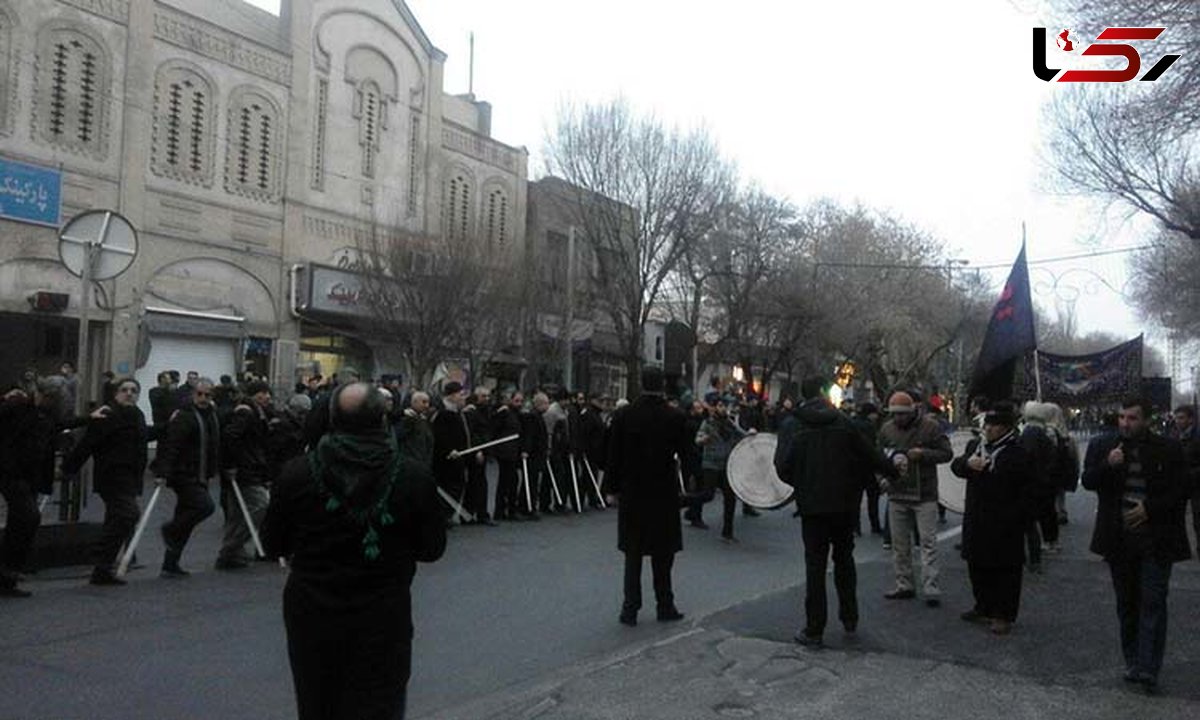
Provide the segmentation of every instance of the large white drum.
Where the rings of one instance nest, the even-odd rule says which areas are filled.
[[[795,489],[780,480],[774,466],[774,457],[777,444],[777,435],[770,433],[759,433],[743,438],[733,449],[728,459],[727,472],[730,485],[735,494],[748,506],[765,509],[775,509],[787,504],[792,498]]]

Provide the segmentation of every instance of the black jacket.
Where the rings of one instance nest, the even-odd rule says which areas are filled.
[[[581,459],[586,458],[595,472],[601,469],[606,461],[605,454],[606,447],[605,428],[601,410],[592,404],[583,408],[579,414],[577,425],[578,437],[576,442],[582,455]]]
[[[518,411],[513,410],[510,406],[500,405],[491,415],[490,439],[495,440],[515,434],[519,436],[522,432],[522,426]],[[520,462],[523,443],[519,437],[518,440],[494,446],[490,449],[490,453],[497,461],[506,462]]]
[[[671,408],[661,396],[643,395],[614,414],[610,430],[607,468],[603,483],[605,493],[618,495],[618,548],[624,552],[642,555],[662,555],[675,553],[682,549],[682,534],[679,507],[680,491],[674,457],[678,454],[681,458],[692,439],[687,436],[685,416],[680,410]]]
[[[283,468],[290,460],[304,453],[304,417],[290,412],[284,412],[273,418],[268,423],[267,454],[269,469],[269,476],[272,481],[278,478]]]
[[[777,445],[774,463],[780,478],[795,488],[798,507],[803,515],[856,512],[860,505],[862,492],[875,472],[894,477],[894,467],[842,413],[821,400],[811,400],[798,407],[795,412],[796,420],[787,437],[781,436]]]
[[[994,451],[990,467],[981,472],[970,469],[967,462],[978,450],[981,440],[976,437],[969,442],[963,455],[952,461],[951,469],[954,474],[967,480],[962,536],[962,557],[978,567],[1020,567],[1024,561],[1024,530],[1035,503],[1035,477],[1029,454],[1023,445],[1016,438]]]
[[[544,422],[540,414],[535,411],[526,410],[519,413],[519,420],[522,428],[521,433],[522,450],[528,454],[531,463],[540,462],[545,458],[549,447],[549,436]]]
[[[157,475],[164,477],[171,486],[182,484],[207,482],[208,478],[218,475],[220,468],[220,427],[215,407],[210,406],[203,411],[190,404],[179,410],[167,426],[165,439],[160,444],[155,462],[155,471]],[[201,452],[205,453],[206,477],[200,477]],[[201,421],[204,425],[205,446],[201,448]]]
[[[64,460],[63,471],[69,474],[76,473],[90,455],[93,459],[93,473],[95,490],[102,494],[141,495],[147,463],[147,443],[157,436],[146,424],[144,415],[138,407],[113,404],[107,417],[90,420],[84,434]]]
[[[1127,470],[1125,465],[1114,467],[1108,464],[1109,453],[1120,444],[1127,451],[1134,446],[1139,447],[1147,481],[1145,508],[1148,515],[1153,553],[1159,562],[1178,562],[1191,557],[1185,523],[1185,508],[1191,489],[1186,470],[1183,452],[1178,442],[1146,432],[1139,439],[1126,439],[1114,434],[1093,439],[1087,450],[1082,482],[1084,487],[1097,493],[1098,505],[1090,550],[1108,559],[1118,556],[1123,548],[1124,531],[1122,501]]]
[[[223,425],[222,450],[223,469],[236,470],[236,480],[241,485],[262,485],[272,480],[269,453],[269,424],[274,412],[266,409],[261,417],[257,408],[238,406],[242,408],[228,414],[228,421]]]
[[[446,545],[445,526],[431,477],[427,469],[410,458],[401,458],[400,476],[387,504],[394,522],[378,529],[380,554],[374,561],[364,557],[364,524],[354,519],[344,506],[331,510],[327,508],[327,498],[321,494],[307,457],[299,457],[286,464],[274,488],[262,527],[262,539],[268,556],[291,558],[287,593],[299,593],[309,609],[339,615],[384,611],[381,621],[403,623],[411,636],[410,586],[418,561],[431,562],[442,556]]]
[[[437,412],[432,419],[433,442],[432,470],[437,483],[444,488],[457,490],[465,481],[466,459],[461,457],[452,460],[447,457],[452,450],[462,450],[472,445],[472,435],[467,421],[462,412],[446,408]]]
[[[0,484],[18,480],[26,481],[41,494],[50,494],[53,489],[56,433],[59,428],[54,419],[43,409],[36,406],[31,400],[22,399],[0,403]]]
[[[152,421],[155,426],[165,427],[168,423],[171,415],[178,407],[176,392],[168,388],[157,386],[150,389],[148,395],[152,410]]]

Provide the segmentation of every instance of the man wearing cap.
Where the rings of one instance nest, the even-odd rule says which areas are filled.
[[[1000,402],[985,414],[982,435],[970,441],[963,455],[953,461],[951,468],[955,475],[964,478],[967,482],[962,531],[962,556],[966,561],[975,602],[973,608],[960,615],[964,621],[985,625],[996,635],[1008,635],[1018,614],[1022,580],[1023,544],[1025,520],[1032,502],[1035,480],[1030,455],[1015,430],[1016,414],[1012,403]]]
[[[462,411],[466,403],[466,394],[461,383],[452,380],[443,387],[443,409],[434,416],[432,423],[434,440],[432,464],[433,473],[438,485],[461,505],[465,499],[467,487],[467,462],[483,463],[483,453],[478,451],[473,458],[463,457],[449,457],[450,453],[468,448],[471,444],[471,432]]]
[[[889,515],[896,586],[884,595],[888,599],[911,599],[916,596],[911,554],[914,527],[920,539],[923,595],[928,607],[938,607],[941,601],[937,556],[938,490],[937,465],[951,461],[954,455],[949,440],[935,420],[919,415],[912,395],[899,390],[889,397],[888,410],[891,417],[879,431],[879,445],[893,462],[902,479],[884,488],[889,494]]]

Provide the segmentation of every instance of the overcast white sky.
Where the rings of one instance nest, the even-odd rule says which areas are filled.
[[[818,2],[679,0],[408,0],[409,6],[434,44],[447,53],[445,92],[458,93],[468,90],[468,33],[476,36],[475,95],[494,104],[493,136],[506,143],[530,148],[532,177],[542,173],[540,148],[562,100],[605,101],[621,93],[637,107],[682,125],[705,124],[746,177],[801,205],[823,196],[886,210],[930,231],[971,265],[1010,264],[1019,250],[1022,220],[1028,225],[1029,260],[1139,244],[1143,238],[1129,223],[1087,201],[1053,195],[1040,154],[1042,106],[1065,86],[1039,81],[1031,72],[1031,27],[1074,28],[1071,19],[1048,15],[1043,0],[854,0]],[[1077,305],[1080,328],[1135,336],[1144,326],[1117,293],[1089,281],[1091,270],[1119,289],[1126,282],[1125,255],[1064,262],[1031,272],[1037,304],[1053,309],[1052,270],[1066,276],[1062,283],[1088,287]],[[250,0],[274,11],[279,0]],[[1006,270],[990,271],[998,288]]]

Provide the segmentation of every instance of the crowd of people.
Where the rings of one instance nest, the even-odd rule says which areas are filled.
[[[118,561],[131,542],[148,473],[177,496],[173,517],[160,529],[165,548],[160,575],[173,580],[189,576],[181,560],[194,529],[221,506],[224,526],[215,568],[235,572],[259,560],[291,560],[284,612],[301,717],[333,717],[362,701],[402,707],[412,637],[408,594],[416,563],[441,557],[449,527],[535,520],[543,515],[618,507],[618,547],[625,555],[623,625],[637,625],[643,557],[651,557],[659,621],[680,620],[671,581],[674,554],[682,548],[682,523],[704,530],[704,506],[722,494],[721,538],[732,543],[738,502],[727,472],[731,450],[743,437],[762,431],[777,432],[776,471],[792,487],[806,552],[805,624],[794,638],[805,647],[821,647],[827,623],[826,568],[832,557],[839,620],[848,634],[859,624],[853,551],[865,496],[869,526],[891,551],[895,581],[887,600],[915,600],[937,609],[942,597],[937,529],[945,509],[939,501],[938,465],[947,464],[966,484],[961,546],[976,603],[960,617],[1003,637],[1018,619],[1023,574],[1040,572],[1043,553],[1057,553],[1059,528],[1068,521],[1063,497],[1080,483],[1100,497],[1091,549],[1108,561],[1117,602],[1127,681],[1153,689],[1164,653],[1167,591],[1171,564],[1192,556],[1184,522],[1189,497],[1199,531],[1200,441],[1192,406],[1176,409],[1169,438],[1152,431],[1150,406],[1139,397],[1125,400],[1114,426],[1090,441],[1082,467],[1062,409],[1052,404],[972,401],[974,438],[957,458],[936,409],[912,391],[893,391],[882,408],[867,402],[850,411],[832,405],[824,378],[804,380],[798,405],[786,399],[772,407],[713,388],[701,399],[668,397],[660,370],[646,369],[634,403],[554,388],[526,393],[445,382],[435,394],[365,381],[353,367],[302,383],[281,403],[261,379],[212,379],[165,370],[149,393],[150,422],[137,405],[142,389],[135,379],[107,377],[103,402],[81,418],[73,413],[73,369],[66,363],[58,377],[25,379],[0,402],[0,487],[9,510],[0,563],[0,595],[28,596],[19,583],[38,525],[37,495],[50,493],[58,451],[67,477],[92,459],[94,486],[106,505],[103,532],[94,549],[93,585],[123,585]],[[405,610],[401,627],[379,634],[397,607]],[[391,688],[391,694],[355,693],[356,682]],[[346,637],[355,637],[376,650],[353,656]],[[496,464],[495,496],[488,498],[487,463]],[[380,657],[401,657],[402,663],[371,664]],[[335,656],[342,671],[334,678],[327,669]]]

